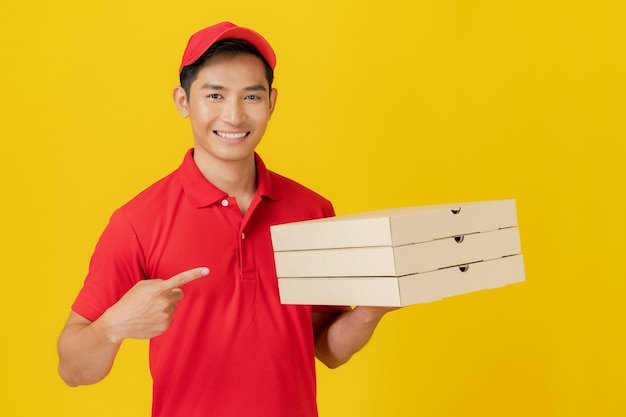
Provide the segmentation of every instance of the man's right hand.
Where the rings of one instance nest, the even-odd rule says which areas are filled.
[[[176,310],[177,304],[183,297],[182,285],[202,277],[209,273],[209,268],[201,267],[185,271],[168,279],[155,279],[143,280],[134,285],[119,301],[108,309],[100,318],[103,327],[110,341],[118,343],[127,338],[146,339],[160,335],[169,328],[173,318],[173,314]]]

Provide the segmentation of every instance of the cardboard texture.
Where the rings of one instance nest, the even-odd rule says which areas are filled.
[[[515,203],[514,199],[482,202],[399,208],[272,226],[271,230],[281,301],[286,304],[400,306],[427,302],[459,294],[497,287],[524,280],[524,271]]]
[[[414,274],[401,277],[350,277],[282,278],[278,280],[282,304],[392,306],[399,307],[436,301],[444,298],[482,290],[493,289],[524,281],[525,277],[522,254],[489,261],[473,263],[465,266],[456,266],[420,274]]]
[[[501,229],[502,228],[517,226],[517,220],[515,200],[496,200],[494,201],[396,208],[272,226],[271,231],[274,251],[301,250],[335,248],[383,246],[397,246],[430,241],[440,238]]]
[[[394,247],[390,246],[355,248],[346,248],[275,252],[276,271],[279,277],[305,277],[310,276],[321,277],[378,276],[398,276],[431,271],[449,266],[494,259],[521,252],[518,227],[513,227],[495,231],[450,237],[422,243]]]

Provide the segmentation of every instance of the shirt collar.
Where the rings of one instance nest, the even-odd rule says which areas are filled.
[[[182,188],[194,206],[198,208],[208,206],[222,200],[228,196],[225,192],[216,187],[205,178],[195,163],[193,156],[193,149],[190,149],[185,155],[184,159],[177,172]],[[255,153],[255,158],[257,173],[257,182],[258,180],[256,195],[274,200],[279,199],[279,197],[272,186],[272,178],[271,173],[266,167],[259,155]]]

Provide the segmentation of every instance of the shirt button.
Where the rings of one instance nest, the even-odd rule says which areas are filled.
[[[229,204],[228,200],[226,199],[225,199],[221,201],[222,206],[227,207]]]
[[[243,241],[246,237],[245,233],[242,233],[241,236],[241,237]]]

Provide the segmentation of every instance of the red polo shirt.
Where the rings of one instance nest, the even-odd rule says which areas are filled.
[[[144,191],[113,214],[95,249],[85,283],[72,308],[76,313],[94,321],[140,279],[167,278],[194,267],[209,266],[210,275],[183,286],[185,297],[180,301],[170,329],[150,342],[150,367],[153,378],[153,416],[172,417],[294,417],[316,417],[314,345],[311,318],[311,307],[280,305],[269,229],[270,225],[334,215],[330,201],[293,181],[269,171],[257,155],[258,190],[245,217],[241,214],[235,200],[208,182],[196,167],[191,149],[177,170]]]

